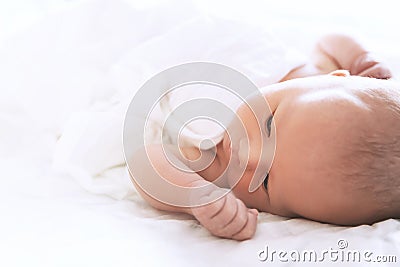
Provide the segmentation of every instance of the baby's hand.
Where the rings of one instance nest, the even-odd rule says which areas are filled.
[[[351,75],[356,75],[360,76],[376,78],[381,79],[388,79],[392,77],[391,71],[387,67],[384,63],[380,62],[380,60],[372,54],[368,52],[360,54],[354,61],[351,65],[349,70]]]
[[[254,209],[247,208],[242,201],[234,196],[230,191],[227,195],[209,204],[200,207],[192,208],[193,215],[195,216],[198,221],[214,235],[221,237],[237,240],[243,240],[250,239],[254,234],[256,230],[258,211]]]

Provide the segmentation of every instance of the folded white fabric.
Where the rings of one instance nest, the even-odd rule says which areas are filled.
[[[146,41],[157,36],[191,18],[196,12],[194,7],[184,2],[178,3],[183,9],[178,9],[168,3],[150,8],[134,8],[124,1],[116,0],[96,0],[89,1],[49,15],[30,28],[17,34],[0,47],[0,56],[1,90],[6,92],[2,97],[0,110],[4,108],[4,103],[15,103],[13,109],[27,113],[36,124],[52,131],[56,134],[61,134],[62,128],[71,112],[86,109],[98,101],[116,101],[112,98],[118,91],[118,84],[114,85],[108,76],[112,68],[131,50]],[[129,85],[131,90],[135,85]],[[168,14],[163,16],[164,12]]]
[[[124,163],[122,143],[122,133],[125,111],[133,95],[145,81],[164,69],[183,63],[195,61],[209,61],[223,64],[232,67],[245,74],[259,87],[278,81],[292,69],[304,63],[304,57],[293,50],[289,49],[271,34],[264,29],[213,17],[198,16],[185,21],[157,36],[149,39],[135,46],[125,54],[115,51],[119,60],[114,62],[110,61],[105,67],[108,71],[105,76],[98,77],[109,90],[114,89],[114,96],[100,108],[92,106],[70,117],[57,144],[54,162],[56,169],[70,173],[88,190],[92,192],[105,194],[118,198],[124,198],[132,187],[127,184],[118,182],[120,178],[103,174],[109,169]],[[237,98],[233,98],[228,94],[209,86],[196,85],[188,89],[178,90],[163,100],[163,109],[158,105],[149,121],[149,134],[146,139],[151,142],[157,142],[166,114],[187,100],[202,97],[211,97],[222,101],[234,110],[240,103]],[[221,138],[222,129],[203,122],[193,124],[184,131],[184,138],[189,145],[198,145],[200,140],[206,135],[217,143]],[[98,30],[99,38],[108,38],[107,33]],[[162,18],[150,26],[157,29]],[[132,34],[132,31],[120,31],[121,35]],[[151,30],[141,27],[140,32]],[[162,17],[164,12],[160,11],[158,15]],[[117,11],[111,16],[119,16]],[[118,40],[118,35],[112,37]],[[99,50],[98,57],[102,57]],[[112,48],[109,53],[113,53]]]
[[[305,63],[305,57],[284,44],[271,33],[264,28],[252,26],[236,21],[225,20],[220,18],[202,16],[189,21],[175,28],[163,35],[153,39],[134,49],[127,59],[131,60],[129,65],[135,76],[139,73],[141,77],[150,77],[167,68],[183,63],[197,61],[208,61],[226,65],[239,71],[248,77],[259,87],[279,81],[291,70]],[[206,139],[211,140],[210,144],[217,144],[222,139],[223,127],[209,120],[194,120],[179,133],[163,127],[168,115],[185,102],[195,99],[213,99],[226,106],[234,112],[242,100],[229,91],[205,84],[198,84],[185,86],[168,94],[162,99],[149,118],[147,142],[160,143],[161,131],[168,132],[173,135],[170,140],[177,140],[179,134],[180,142],[187,145],[199,146],[202,140]],[[177,118],[176,124],[181,126],[185,123]],[[166,89],[170,81],[165,81]]]

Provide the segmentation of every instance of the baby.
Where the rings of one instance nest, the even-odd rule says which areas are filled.
[[[227,192],[204,206],[182,207],[163,203],[145,192],[132,177],[138,191],[149,204],[158,209],[174,212],[181,212],[193,215],[199,222],[213,234],[220,237],[242,240],[251,238],[256,231],[258,210],[286,217],[301,217],[323,222],[344,225],[370,224],[384,219],[400,217],[400,122],[400,97],[399,84],[387,79],[391,78],[391,72],[358,42],[347,35],[327,35],[318,42],[309,63],[293,69],[277,83],[260,89],[272,112],[267,122],[268,137],[276,139],[276,149],[272,164],[261,185],[253,191],[249,190],[249,185],[258,165],[266,163],[260,162],[262,135],[258,122],[248,105],[241,105],[236,112],[247,134],[248,146],[244,153],[237,141],[226,133],[215,149],[201,150],[195,147],[166,148],[160,145],[151,145],[136,153],[132,160],[139,167],[135,175],[149,175],[151,167],[156,169],[157,173],[172,184],[189,188],[210,185],[223,174],[234,175],[234,169],[227,169],[230,161],[239,166],[246,161],[245,169],[238,182],[232,185],[229,181],[218,183],[214,191],[199,197],[210,198],[219,191]],[[190,173],[172,166],[165,154],[167,148],[185,166],[192,168],[191,164],[199,158],[212,158],[211,164],[201,170]],[[227,191],[224,187],[233,189]]]

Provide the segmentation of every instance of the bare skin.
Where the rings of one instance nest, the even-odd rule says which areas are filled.
[[[237,110],[238,117],[242,119],[249,137],[249,160],[245,171],[238,184],[225,196],[207,205],[195,208],[171,206],[152,198],[132,179],[143,198],[155,208],[173,212],[182,212],[193,215],[199,222],[213,234],[220,237],[242,240],[251,238],[256,231],[258,210],[289,217],[303,217],[318,221],[346,225],[351,225],[374,222],[379,219],[372,215],[377,208],[367,197],[350,194],[329,168],[333,159],[331,155],[335,154],[342,141],[356,133],[357,125],[364,126],[370,123],[369,103],[363,100],[361,93],[371,78],[351,77],[349,74],[384,79],[392,77],[390,71],[378,60],[373,59],[371,54],[357,42],[348,36],[338,35],[329,35],[319,41],[315,49],[312,62],[290,72],[281,82],[261,89],[263,95],[271,107],[276,128],[276,153],[270,170],[267,190],[262,186],[250,194],[248,188],[261,152],[260,128],[250,110],[245,104]],[[161,147],[156,145],[148,148],[147,152],[159,174],[173,184],[184,186],[193,187],[211,183],[225,171],[232,154],[232,148],[236,145],[231,143],[226,134],[223,139],[216,147],[216,157],[209,167],[201,171],[189,175],[173,168],[163,155]],[[212,153],[191,147],[182,147],[181,162],[198,159],[201,153]],[[235,151],[233,159],[239,162],[243,159],[239,152]],[[135,159],[139,163],[143,158],[139,153]],[[360,206],[359,202],[366,203]]]

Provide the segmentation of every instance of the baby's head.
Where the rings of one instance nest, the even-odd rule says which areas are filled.
[[[296,79],[266,87],[262,91],[271,108],[275,130],[273,136],[276,141],[276,148],[273,162],[269,174],[267,190],[261,187],[254,193],[260,195],[262,190],[266,196],[265,211],[285,216],[299,216],[325,222],[348,225],[371,223],[391,217],[400,217],[400,85],[392,81],[352,76],[340,77],[328,75]],[[239,183],[235,193],[241,195],[246,190],[257,162],[252,162],[260,153],[260,132],[248,107],[243,104],[238,111],[249,135],[249,166],[242,178],[245,182]]]

